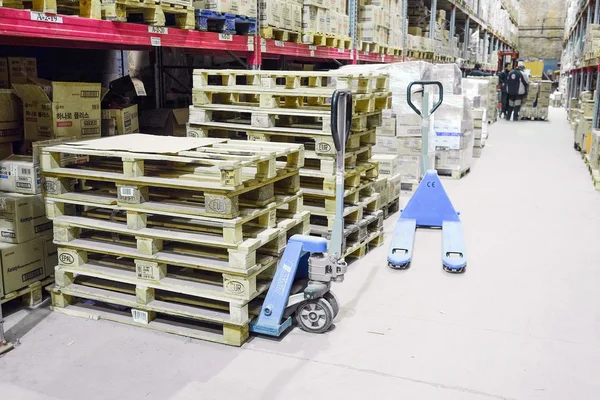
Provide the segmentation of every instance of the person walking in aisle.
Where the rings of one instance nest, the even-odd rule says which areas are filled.
[[[470,72],[468,76],[471,77],[482,77],[489,76],[493,75],[491,73],[487,73],[481,70],[481,65],[480,63],[476,63],[473,70]]]
[[[509,73],[507,83],[506,83],[508,95],[508,105],[506,117],[506,120],[510,121],[511,116],[514,112],[513,119],[514,121],[518,121],[520,111],[524,98],[528,92],[530,80],[524,73],[525,66],[524,62],[520,61],[517,68]]]
[[[501,87],[501,101],[502,107],[500,117],[505,117],[507,112],[508,106],[508,93],[506,84],[511,70],[512,69],[511,62],[506,62],[504,68],[504,69],[499,75],[499,79]]]

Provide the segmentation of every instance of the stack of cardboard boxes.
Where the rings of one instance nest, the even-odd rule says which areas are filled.
[[[350,34],[350,20],[347,14],[346,2],[341,0],[304,0],[302,8],[302,31],[305,36],[303,42],[313,43],[308,37],[312,34],[322,34],[344,38],[348,38]],[[268,2],[273,0],[262,0]]]
[[[576,113],[575,136],[575,146],[584,154],[589,154],[591,149],[593,117],[593,92],[589,91],[585,91],[581,93],[579,100],[579,107]]]
[[[536,118],[536,111],[535,107],[539,90],[539,83],[535,82],[531,82],[526,96],[525,97],[519,114],[520,118]]]
[[[386,0],[361,0],[358,14],[358,38],[361,43],[371,43],[386,47],[390,46],[391,33],[392,31],[391,27],[394,26],[394,37],[393,41],[397,47],[402,47],[397,45],[401,37],[401,33],[399,30],[400,24],[391,17],[396,17],[402,13],[402,4],[401,2]],[[363,50],[368,51],[368,48],[361,44]]]
[[[461,175],[469,170],[472,164],[474,139],[474,125],[472,111],[472,104],[466,95],[448,95],[444,97],[444,101],[435,113],[434,118],[434,128],[436,135],[436,169],[443,174],[450,174],[454,177],[457,174]]]
[[[213,11],[219,13],[225,13],[256,18],[257,16],[257,3],[253,0],[194,0],[193,5],[195,9]]]
[[[303,4],[302,0],[283,1],[281,0],[262,0],[259,2],[260,10],[260,17],[259,15],[261,29],[268,28],[277,28],[282,29],[296,33],[302,33],[303,19]]]
[[[60,134],[71,135],[74,128],[80,131],[97,126],[99,135],[100,119],[99,84],[96,89],[97,94],[91,92],[95,89],[86,86],[77,91],[69,90],[69,95],[57,84],[38,79],[36,60],[31,58],[10,58],[0,59],[0,78],[2,89],[0,89],[0,258],[1,265],[0,284],[0,297],[19,290],[52,274],[57,261],[56,247],[52,244],[52,224],[46,217],[44,202],[41,192],[41,182],[37,160],[31,155],[14,155],[13,150],[33,151],[34,141],[53,138],[55,131]],[[85,108],[87,99],[96,96],[96,108]]]
[[[597,59],[600,55],[600,25],[596,24],[591,24],[587,26],[586,36],[586,40],[584,42],[584,60],[588,60]]]
[[[480,158],[487,139],[488,117],[487,117],[489,102],[495,103],[496,96],[490,99],[489,88],[489,83],[486,79],[472,78],[468,78],[462,80],[463,92],[470,100],[472,104],[472,112],[474,120],[474,139],[473,158]]]
[[[541,81],[539,84],[539,92],[537,102],[537,109],[536,118],[544,120],[548,120],[548,109],[550,105],[550,97],[552,93],[552,81]]]

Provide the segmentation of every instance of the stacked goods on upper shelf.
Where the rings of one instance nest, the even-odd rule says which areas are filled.
[[[584,60],[590,60],[597,59],[600,55],[600,25],[596,24],[591,24],[587,26],[586,37],[584,45]]]
[[[350,20],[347,14],[346,2],[341,0],[304,0],[302,12],[302,42],[321,46],[336,47],[341,49],[350,48],[352,42],[349,38],[350,32]]]
[[[409,54],[409,57],[422,58],[431,58],[435,49],[434,41],[429,38],[428,29],[429,31],[430,12],[429,8],[425,5],[423,0],[408,0],[408,12],[407,12],[409,23],[407,42],[407,48],[417,54]]]
[[[54,225],[54,239],[58,246],[58,264],[55,271],[56,284],[52,291],[53,309],[71,315],[107,319],[196,338],[240,346],[248,337],[248,325],[255,312],[254,300],[267,290],[276,268],[278,259],[291,235],[308,233],[310,216],[304,209],[298,173],[304,162],[304,148],[300,145],[289,143],[264,143],[208,138],[172,137],[132,134],[43,147],[41,157],[47,213]],[[77,163],[61,165],[60,160],[75,155],[81,158]]]
[[[444,95],[444,101],[434,114],[434,128],[436,135],[436,168],[440,175],[450,175],[455,179],[459,179],[468,173],[472,165],[473,149],[474,142],[473,125],[472,104],[468,97],[463,95]]]
[[[593,102],[593,92],[589,91],[585,91],[581,93],[579,100],[579,107],[575,113],[575,148],[582,152],[582,154],[589,154],[591,149],[593,116],[593,105],[590,107]]]
[[[403,0],[390,0],[390,5],[389,18],[390,22],[389,41],[388,43],[389,47],[388,52],[389,54],[400,55],[402,50],[404,46],[404,38],[402,28],[403,4]]]
[[[368,0],[359,6],[358,15],[358,29],[359,51],[379,53],[386,54],[389,45],[390,33],[390,23],[392,22],[390,16],[390,0]]]
[[[335,150],[331,133],[331,98],[335,89],[350,89],[353,93],[353,109],[352,132],[346,147],[345,200],[346,206],[344,211],[346,230],[345,256],[363,256],[370,245],[378,245],[382,243],[380,194],[375,190],[378,173],[377,164],[371,160],[371,148],[375,141],[375,128],[381,124],[382,110],[389,107],[388,76],[380,73],[359,74],[342,70],[325,72],[296,71],[194,70],[193,104],[190,108],[189,136],[212,137],[245,137],[249,140],[272,142],[301,143],[305,146],[305,165],[300,171],[300,185],[303,191],[306,208],[311,211],[312,233],[326,236],[333,225],[335,217]]]
[[[197,30],[223,33],[230,34],[239,34],[248,35],[256,33],[257,2],[252,0],[193,0],[193,13],[195,20],[195,26]],[[175,4],[187,4],[189,0],[170,0]]]
[[[172,26],[182,29],[194,29],[196,25],[194,10],[193,0],[174,0],[148,1],[113,0],[111,1],[102,1],[101,10],[102,19],[125,22],[126,21],[137,22],[142,21],[146,24],[158,27]],[[209,7],[203,0],[200,0],[199,7],[202,8]],[[216,6],[216,1],[207,0],[206,2]],[[97,0],[91,0],[92,7],[93,9]],[[233,0],[234,3],[239,0]]]
[[[284,0],[259,0],[260,12],[260,32],[262,37],[268,39],[275,39],[285,41],[289,41],[298,43],[302,41],[303,7],[302,0],[282,1]]]

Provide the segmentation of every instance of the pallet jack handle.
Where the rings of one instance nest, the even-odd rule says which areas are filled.
[[[332,96],[331,116],[331,128],[333,140],[336,150],[336,197],[335,220],[330,239],[330,243],[328,253],[339,259],[342,257],[342,248],[344,225],[345,161],[345,149],[350,136],[353,112],[352,107],[352,95],[351,90],[335,90]]]
[[[433,114],[441,105],[443,102],[443,85],[438,81],[416,81],[410,83],[407,89],[407,100],[408,104],[419,116],[423,116],[421,111],[412,103],[412,87],[415,85],[421,85],[421,90],[419,91],[424,91],[424,87],[430,85],[436,85],[439,89],[439,97],[438,101],[431,110],[428,114],[429,115]]]

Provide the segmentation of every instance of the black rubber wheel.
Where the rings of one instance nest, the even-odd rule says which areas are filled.
[[[299,327],[303,330],[310,333],[323,333],[329,330],[333,322],[334,316],[334,312],[330,303],[325,298],[321,298],[316,300],[309,300],[299,304],[296,313],[296,321]]]
[[[334,293],[330,291],[329,291],[323,295],[323,298],[329,302],[333,310],[333,318],[335,319],[338,314],[340,309],[338,300]]]
[[[392,262],[388,262],[388,266],[393,269],[400,270],[407,270],[409,267],[410,269],[410,262],[405,264],[399,265],[393,264]]]

